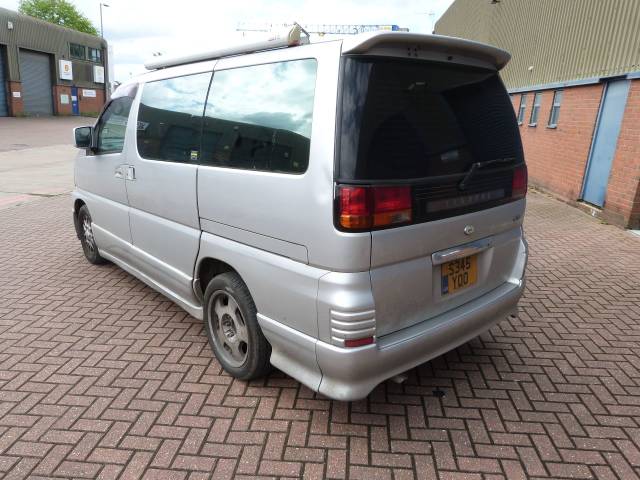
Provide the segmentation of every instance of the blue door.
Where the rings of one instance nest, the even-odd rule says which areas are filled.
[[[600,207],[604,205],[609,176],[615,152],[623,117],[630,84],[630,80],[617,80],[606,83],[604,92],[585,176],[582,199],[587,202]]]
[[[71,92],[72,114],[74,115],[78,115],[80,114],[79,109],[78,92],[78,88],[76,87],[71,87]]]

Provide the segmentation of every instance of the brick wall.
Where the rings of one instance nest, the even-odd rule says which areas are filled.
[[[87,115],[94,116],[101,111],[105,101],[105,94],[104,89],[90,89],[95,91],[96,95],[95,97],[85,96],[84,91],[88,89],[78,87],[79,110],[81,115]],[[71,87],[66,85],[56,85],[54,88],[54,95],[55,111],[57,115],[72,115],[71,92]],[[69,104],[61,104],[60,99],[60,94],[65,94],[69,96]]]
[[[71,87],[66,85],[57,85],[53,87],[54,103],[54,111],[56,115],[73,115],[71,97]],[[68,99],[68,103],[65,104],[61,103],[61,95],[67,95]]]
[[[96,97],[89,97],[84,95],[84,89],[79,87],[78,91],[80,115],[89,115],[93,116],[100,113],[105,102],[105,93],[104,89],[93,89],[96,93]]]
[[[563,95],[557,127],[552,129],[547,127],[554,91],[543,91],[537,126],[533,127],[528,126],[534,97],[533,92],[528,92],[525,117],[520,129],[526,159],[528,166],[530,184],[549,191],[566,200],[575,201],[579,197],[602,93],[603,84],[567,88],[563,89]],[[516,114],[520,103],[520,94],[515,94],[512,99]]]
[[[543,91],[537,127],[528,126],[535,92],[527,92],[527,105],[524,120],[520,128],[531,185],[539,187],[567,201],[574,202],[579,199],[604,86],[604,84],[564,88],[557,128],[547,128],[554,91]],[[640,228],[640,79],[632,80],[622,125],[610,174],[602,217],[611,223],[632,228]],[[520,103],[520,93],[512,96],[513,108],[517,115]]]
[[[18,116],[23,114],[24,110],[23,100],[21,95],[18,99],[13,96],[13,92],[20,92],[22,95],[21,82],[9,81],[8,103],[9,111],[9,115],[14,116]]]
[[[611,173],[609,180],[605,202],[605,218],[611,222],[634,228],[640,228],[640,79],[631,81],[629,93]]]
[[[105,93],[104,89],[94,89],[96,93],[95,97],[83,96],[83,90],[85,89],[78,87],[79,106],[80,114],[94,116],[100,113],[105,102]],[[54,105],[54,114],[63,116],[72,115],[71,92],[71,87],[67,85],[54,85],[52,90]],[[12,92],[21,92],[21,82],[9,82],[9,91],[8,95],[9,113],[12,116],[20,116],[23,112],[23,101],[22,97],[18,98],[13,97]],[[68,95],[69,99],[69,104],[61,104],[61,95]]]

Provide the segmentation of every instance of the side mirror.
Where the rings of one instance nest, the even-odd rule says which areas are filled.
[[[92,142],[93,128],[89,126],[84,127],[80,127],[74,128],[74,132],[75,146],[82,149],[88,149],[92,147]]]

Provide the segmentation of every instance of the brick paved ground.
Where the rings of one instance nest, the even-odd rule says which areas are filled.
[[[505,321],[478,339],[411,372],[409,380],[401,386],[389,382],[379,387],[367,400],[350,404],[327,401],[280,373],[250,385],[230,379],[211,356],[201,324],[173,304],[114,266],[94,267],[85,262],[71,226],[69,197],[48,199],[0,212],[0,475],[10,479],[68,477],[193,479],[268,476],[320,478],[470,479],[567,478],[637,478],[640,467],[640,238],[598,222],[567,206],[537,194],[531,194],[527,222],[531,251],[528,289],[518,318]]]

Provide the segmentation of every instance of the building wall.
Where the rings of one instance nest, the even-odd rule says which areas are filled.
[[[566,200],[575,200],[579,198],[603,89],[603,84],[597,84],[563,89],[563,97],[557,127],[552,129],[547,126],[554,94],[553,90],[543,91],[537,126],[533,127],[528,125],[533,105],[533,91],[527,93],[527,105],[524,122],[519,126],[529,172],[529,179],[532,184],[552,192]],[[519,107],[521,95],[517,93],[511,97],[517,115]]]
[[[632,80],[620,133],[617,142],[603,208],[599,214],[612,223],[635,228],[640,228],[640,78],[640,0],[500,0],[494,3],[490,0],[456,0],[435,25],[435,33],[466,38],[491,44],[510,52],[513,58],[500,74],[512,96],[515,111],[518,112],[521,91],[528,93],[525,120],[520,128],[531,183],[570,202],[579,202],[605,83],[608,77],[626,77]],[[563,99],[557,129],[547,128],[554,89],[563,88]],[[533,127],[528,126],[535,91],[542,91],[542,101],[538,125]]]
[[[79,95],[80,106],[80,111],[81,115],[85,115],[94,116],[98,114],[101,110],[105,102],[105,94],[104,90],[96,90],[96,97],[87,97],[83,95],[82,90],[80,90]]]
[[[69,43],[74,43],[102,50],[102,59],[106,58],[107,50],[107,44],[102,38],[79,32],[43,21],[0,7],[0,44],[7,45],[7,61],[10,81],[20,81],[19,54],[19,49],[26,49],[50,54],[56,58],[53,67],[54,78],[63,84],[67,81],[60,80],[59,59],[71,60],[74,68],[82,69],[91,62],[87,61],[71,59],[69,49]],[[74,76],[77,85],[89,88],[97,88],[102,84],[95,84],[91,78],[78,79]],[[8,29],[8,22],[12,22],[13,28]]]
[[[9,112],[10,116],[18,116],[22,114],[23,110],[22,91],[20,82],[16,82],[8,81],[8,89],[7,96]],[[14,96],[14,94],[19,94],[19,97]]]
[[[62,85],[57,85],[53,87],[54,103],[54,111],[56,115],[72,115],[71,91],[71,87]],[[61,103],[61,95],[68,95],[69,102],[66,104]]]
[[[529,124],[535,90],[527,91],[527,104],[524,120],[519,127],[528,168],[530,184],[570,202],[577,202],[581,197],[581,192],[603,92],[604,84],[598,84],[564,88],[557,128],[547,128],[553,98],[554,90],[543,91],[537,126],[533,127]],[[602,217],[611,223],[631,228],[640,228],[640,79],[632,80],[607,188]],[[512,95],[512,102],[516,116],[519,110],[521,93]]]
[[[502,77],[509,89],[580,79],[612,76],[640,70],[640,0],[500,0],[496,3],[486,0],[456,0],[436,23],[435,33],[472,39],[497,46],[511,52],[512,59],[502,72]]]
[[[617,148],[608,185],[605,207],[605,218],[613,223],[626,225],[632,228],[640,228],[640,79],[632,80],[620,134],[618,139]]]
[[[78,88],[78,93],[79,109],[80,115],[95,116],[100,113],[105,102],[105,91],[100,89],[91,89],[95,91],[95,97],[86,96],[83,92],[87,89]],[[56,115],[72,115],[72,104],[71,100],[72,94],[72,90],[70,86],[62,85],[56,85],[54,88],[54,110]],[[62,103],[61,95],[67,95],[69,99],[69,103],[65,104]]]
[[[10,115],[16,116],[24,114],[22,97],[18,98],[13,96],[13,92],[21,92],[20,50],[29,50],[48,54],[51,58],[52,92],[55,115],[72,115],[71,104],[66,105],[60,104],[60,94],[70,92],[71,86],[76,86],[80,89],[96,90],[96,98],[80,99],[80,113],[96,113],[100,111],[105,99],[105,83],[93,82],[93,67],[97,65],[105,68],[105,82],[107,81],[107,44],[102,38],[75,31],[32,18],[0,7],[0,45],[4,45],[7,59],[7,85],[3,87],[8,90],[7,97]],[[72,43],[102,50],[102,62],[99,63],[71,58],[69,44]],[[60,79],[60,59],[72,61],[73,80]],[[10,21],[13,28],[8,27]]]

